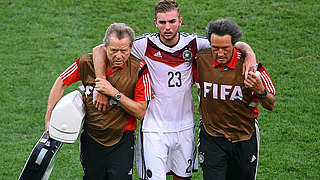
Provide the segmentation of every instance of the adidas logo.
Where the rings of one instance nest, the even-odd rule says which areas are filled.
[[[253,154],[251,161],[251,163],[255,161],[256,160],[256,156],[254,155]]]
[[[163,58],[162,57],[162,56],[159,50],[158,52],[154,54],[154,56],[159,57]]]

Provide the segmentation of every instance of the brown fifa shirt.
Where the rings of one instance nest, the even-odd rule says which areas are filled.
[[[83,94],[83,99],[85,103],[87,111],[86,118],[84,124],[84,128],[87,132],[89,136],[99,143],[106,146],[111,146],[119,142],[123,135],[125,126],[127,119],[128,113],[118,104],[110,98],[109,105],[110,105],[105,112],[98,111],[93,103],[93,97],[95,86],[95,78],[96,78],[93,65],[92,54],[85,54],[80,57],[79,64],[80,75],[84,86],[85,90]],[[130,56],[128,60],[125,64],[123,68],[119,68],[116,72],[107,77],[107,80],[117,89],[123,94],[132,99],[133,99],[139,71],[139,66],[140,60],[132,56]]]
[[[244,77],[242,74],[242,69],[244,58],[240,51],[234,48],[233,51],[233,55],[231,59],[232,68],[226,66],[222,68],[214,64],[214,58],[210,49],[200,51],[197,55],[197,74],[200,87],[200,109],[201,111],[203,124],[205,129],[210,135],[218,137],[224,137],[229,139],[233,142],[248,140],[254,132],[255,126],[255,122],[253,112],[249,105],[252,97],[253,91],[244,86]]]

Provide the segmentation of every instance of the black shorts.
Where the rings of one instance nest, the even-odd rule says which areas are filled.
[[[84,173],[83,178],[85,180],[132,180],[133,164],[134,157],[135,137],[134,131],[129,131],[125,132],[121,140],[116,144],[112,146],[104,146],[100,144],[95,141],[84,131],[81,135],[80,144],[80,158]]]
[[[252,136],[249,140],[233,143],[227,139],[223,137],[216,137],[212,136],[207,133],[202,125],[200,125],[199,146],[199,160],[203,173],[203,180],[213,180],[254,180],[256,177],[258,161],[259,141],[259,129],[256,124],[256,130]]]

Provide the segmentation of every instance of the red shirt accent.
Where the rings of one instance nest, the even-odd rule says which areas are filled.
[[[107,70],[106,71],[106,76],[109,76],[116,72],[119,68],[123,69],[123,68],[125,64],[124,64],[120,67],[118,67],[114,68],[110,70],[111,69]]]

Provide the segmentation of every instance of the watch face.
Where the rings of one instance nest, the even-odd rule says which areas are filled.
[[[117,101],[119,101],[121,97],[121,95],[119,91],[115,96],[114,99]]]

